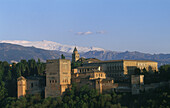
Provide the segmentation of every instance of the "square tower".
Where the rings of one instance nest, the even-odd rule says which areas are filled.
[[[77,62],[75,61],[79,60],[80,56],[76,47],[75,46],[72,56],[72,62]]]
[[[18,98],[22,97],[26,95],[27,85],[26,79],[22,76],[18,78],[17,81],[17,96]]]
[[[71,83],[71,64],[70,60],[62,59],[59,59],[55,60],[47,60],[46,69],[46,81],[45,94],[45,98],[50,97],[57,97],[62,95],[69,86]]]

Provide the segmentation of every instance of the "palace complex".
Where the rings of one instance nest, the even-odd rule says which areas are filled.
[[[153,61],[141,60],[116,60],[102,61],[94,58],[88,59],[87,59],[83,62],[82,62],[84,58],[80,58],[80,56],[76,47],[75,48],[72,55],[72,64],[77,63],[81,63],[80,67],[75,67],[71,69],[71,61],[66,59],[61,59],[47,60],[46,63],[46,77],[34,76],[26,78],[22,76],[18,78],[18,83],[17,81],[18,89],[18,98],[19,98],[27,94],[30,94],[43,93],[45,98],[50,97],[55,97],[62,96],[66,90],[67,89],[71,89],[71,85],[74,83],[76,84],[78,88],[79,88],[85,85],[92,89],[96,89],[99,93],[108,93],[113,91],[118,92],[130,92],[133,94],[139,94],[140,92],[145,90],[144,83],[144,75],[138,75],[135,73],[138,68],[142,72],[146,71],[149,72],[157,72],[158,70],[158,63]]]

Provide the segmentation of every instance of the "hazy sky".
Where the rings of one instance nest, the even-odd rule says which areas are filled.
[[[82,46],[94,46],[104,48],[109,50],[118,51],[137,51],[151,53],[170,53],[170,0],[0,0],[0,40],[21,40],[38,41],[45,40],[54,41],[63,44]]]

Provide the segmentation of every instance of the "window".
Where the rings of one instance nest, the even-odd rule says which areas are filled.
[[[31,88],[33,88],[33,83],[31,83]]]

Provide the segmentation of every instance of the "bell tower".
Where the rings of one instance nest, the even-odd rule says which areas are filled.
[[[76,47],[75,46],[72,56],[72,62],[77,62],[75,61],[79,60],[80,57]]]

